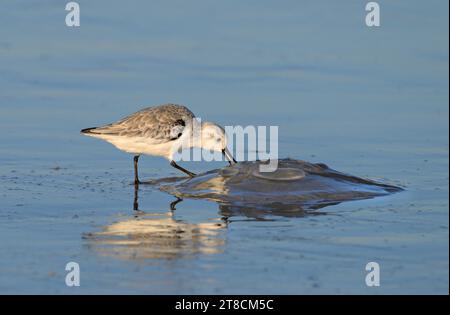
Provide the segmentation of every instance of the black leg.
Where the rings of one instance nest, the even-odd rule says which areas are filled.
[[[134,191],[134,195],[133,210],[135,211],[139,211],[138,196],[138,185],[135,185]]]
[[[176,206],[179,202],[183,201],[183,199],[178,197],[176,197],[178,198],[174,201],[170,203],[170,210],[174,211],[175,209],[176,211]]]
[[[172,160],[170,163],[170,165],[180,170],[188,175],[188,176],[193,177],[195,176],[195,174],[187,170],[175,163],[176,162]]]
[[[135,185],[138,185],[140,182],[138,176],[138,165],[139,155],[135,155],[137,156],[134,156],[134,168],[135,178],[135,182],[134,180]]]

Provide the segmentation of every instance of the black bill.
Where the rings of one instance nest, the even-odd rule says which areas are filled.
[[[237,162],[232,155],[228,149],[229,148],[224,148],[222,151],[222,153],[228,161],[230,165],[234,164],[238,163]]]

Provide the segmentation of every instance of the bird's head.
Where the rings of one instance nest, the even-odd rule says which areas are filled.
[[[200,138],[201,140],[200,147],[207,150],[222,152],[222,153],[230,164],[237,163],[227,148],[227,137],[224,129],[220,126],[214,123],[208,122],[201,122],[201,131]]]

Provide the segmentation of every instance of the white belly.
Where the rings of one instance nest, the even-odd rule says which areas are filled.
[[[92,136],[100,138],[112,144],[119,149],[123,151],[137,155],[144,154],[146,155],[161,156],[171,160],[173,141],[164,143],[157,144],[149,142],[148,138],[138,137],[131,137],[109,136],[104,135],[100,136],[92,135]]]

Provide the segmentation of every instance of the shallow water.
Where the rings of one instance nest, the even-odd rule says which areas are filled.
[[[364,2],[288,1],[282,5],[262,1],[259,11],[249,4],[230,1],[215,5],[207,1],[137,1],[135,6],[124,6],[122,1],[110,1],[107,8],[97,1],[79,1],[83,13],[79,30],[64,27],[64,5],[50,0],[32,4],[27,1],[3,2],[0,9],[7,14],[0,19],[0,214],[0,293],[91,293],[250,294],[351,293],[374,294],[401,293],[448,293],[448,151],[448,3],[444,1],[379,1],[383,12],[382,27],[374,31],[364,26]],[[318,209],[287,206],[280,210],[214,200],[224,196],[207,188],[208,198],[179,198],[159,189],[163,184],[143,185],[133,190],[132,158],[104,142],[80,136],[79,129],[110,122],[146,106],[168,102],[187,104],[200,117],[226,125],[279,125],[279,157],[325,164],[343,173],[405,188],[403,192],[367,199],[330,204]],[[160,158],[141,158],[141,175],[147,180],[182,176]],[[365,264],[373,260],[381,265],[381,286],[375,289],[365,286]],[[65,287],[65,266],[70,260],[81,264],[81,287]],[[225,167],[225,163],[181,163],[196,174]],[[190,194],[193,187],[177,177],[174,188]],[[197,180],[221,178],[213,170]]]

